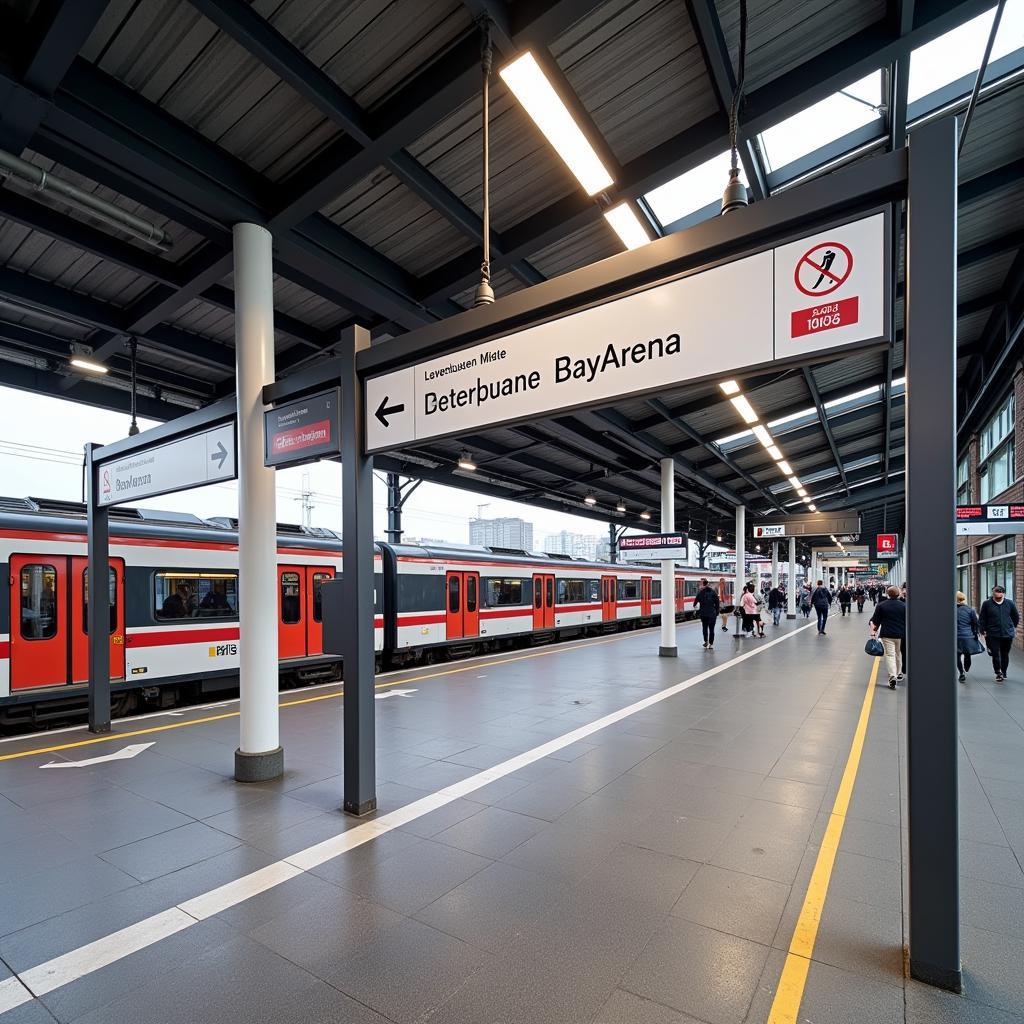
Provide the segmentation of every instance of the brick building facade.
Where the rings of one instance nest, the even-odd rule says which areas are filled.
[[[1024,367],[1018,364],[1006,390],[993,405],[977,432],[970,435],[958,454],[957,479],[957,504],[1024,503]],[[1024,607],[1024,535],[993,535],[957,537],[957,587],[966,594],[971,605],[978,609],[996,583],[1002,584],[1019,607]],[[1024,649],[1024,640],[1019,634],[1015,644]]]

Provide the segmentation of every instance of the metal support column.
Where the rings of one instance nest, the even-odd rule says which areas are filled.
[[[913,564],[913,585],[907,599],[908,644],[914,648],[914,663],[907,682],[910,974],[917,979],[958,993],[962,987],[959,926],[958,787],[958,687],[949,663],[956,644],[954,504],[956,483],[957,133],[955,117],[948,117],[916,130],[909,145],[906,265],[906,534],[926,556]]]
[[[663,559],[661,563],[661,636],[659,651],[661,657],[677,657],[675,608],[674,567],[674,559]],[[673,458],[664,458],[660,460],[661,480],[661,533],[672,533],[675,529],[674,477],[675,467]]]
[[[796,572],[796,537],[790,537],[789,542],[788,576],[787,597],[787,619],[796,619],[798,592]]]
[[[257,224],[243,223],[234,226],[235,338],[238,454],[240,663],[239,746],[235,754],[235,779],[243,783],[279,778],[284,772],[284,753],[279,741],[277,573],[275,471],[264,466],[263,388],[275,380],[273,294],[272,235]]]
[[[402,535],[402,496],[401,479],[398,473],[388,473],[386,477],[387,493],[387,535],[389,544],[400,544]]]
[[[355,369],[356,352],[370,347],[370,332],[358,326],[343,330],[339,350],[341,358],[342,474],[343,600],[346,613],[342,634],[342,651],[344,671],[343,733],[344,745],[344,811],[361,816],[376,809],[374,675],[375,671],[374,626],[373,459],[364,454],[363,390]]]
[[[773,541],[771,545],[772,564],[771,575],[771,584],[773,588],[778,587],[779,581],[779,575],[778,550],[779,546],[777,541]]]
[[[89,668],[88,707],[88,729],[94,733],[106,733],[111,731],[110,651],[107,626],[110,617],[109,604],[109,589],[107,583],[109,559],[109,513],[107,507],[98,505],[99,488],[98,471],[93,462],[93,453],[102,446],[90,443],[86,447],[86,470],[88,483],[87,506],[87,552],[89,581],[102,581],[88,587],[87,620],[89,624],[88,662]],[[101,628],[93,628],[97,622]]]
[[[745,556],[745,507],[739,504],[735,511],[735,549],[736,553],[735,576],[733,593],[734,613],[736,624],[735,635],[740,636],[740,619],[738,614],[740,606],[740,602],[746,581]]]
[[[617,541],[618,537],[617,528],[614,523],[609,523],[609,558],[611,563],[617,563]]]

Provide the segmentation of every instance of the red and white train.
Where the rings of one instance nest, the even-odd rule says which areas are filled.
[[[495,548],[421,547],[375,544],[375,643],[379,666],[393,666],[648,625],[660,620],[662,601],[660,574],[656,566],[609,564]],[[237,687],[239,632],[237,522],[121,507],[111,511],[109,576],[112,697],[115,714],[125,714],[142,705],[164,706]],[[82,504],[36,499],[0,498],[0,572],[10,583],[0,589],[0,726],[67,718],[85,708],[88,670],[86,521]],[[333,531],[279,525],[277,556],[277,607],[282,681],[290,686],[339,676],[339,658],[323,653],[320,585],[342,571],[342,541]],[[677,568],[674,600],[677,619],[689,615],[702,570]],[[731,606],[731,583],[725,583],[723,607]]]

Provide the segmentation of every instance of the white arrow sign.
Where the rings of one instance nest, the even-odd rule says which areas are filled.
[[[39,766],[43,768],[77,768],[90,766],[100,763],[133,758],[155,744],[153,742],[129,745],[116,752],[79,761],[55,761]]]
[[[382,700],[394,696],[400,696],[404,697],[419,691],[415,689],[393,689],[384,692],[375,694],[375,699]]]

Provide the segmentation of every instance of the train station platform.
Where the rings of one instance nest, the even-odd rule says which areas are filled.
[[[381,675],[377,683],[379,810],[367,821],[341,815],[341,712],[337,686],[290,691],[280,698],[286,777],[271,784],[232,782],[238,706],[233,702],[118,721],[110,738],[73,730],[4,740],[0,751],[0,1023],[167,1024],[196,1021],[493,1024],[740,1024],[744,1022],[1021,1022],[1024,1018],[1024,783],[1024,666],[1012,664],[1007,684],[995,686],[981,661],[960,693],[964,996],[942,993],[905,978],[905,802],[901,768],[905,690],[890,691],[863,652],[867,616],[833,617],[825,638],[800,616],[755,641],[721,633],[713,651],[701,649],[699,625],[679,627],[679,660],[658,658],[655,629]]]

